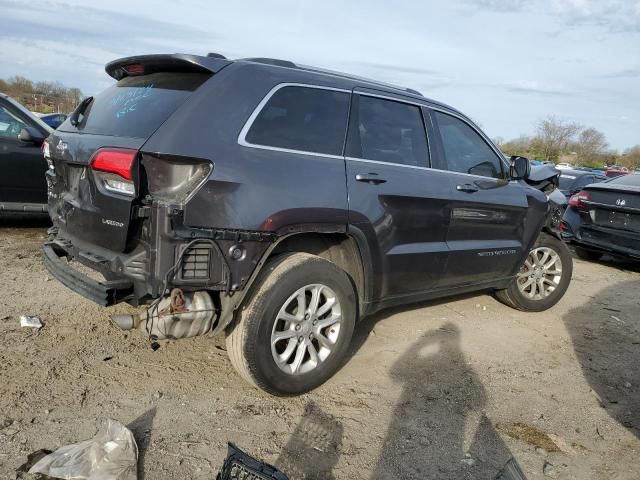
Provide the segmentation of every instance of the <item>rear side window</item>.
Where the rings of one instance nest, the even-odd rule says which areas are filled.
[[[350,157],[374,160],[384,162],[424,167],[428,166],[429,154],[425,128],[420,108],[416,106],[400,102],[365,96],[355,96],[349,133],[346,155]]]
[[[211,74],[196,73],[160,72],[142,76],[126,77],[97,95],[87,108],[77,128],[72,126],[68,119],[58,129],[65,131],[77,131],[85,133],[126,137],[147,138],[201,85],[209,78]]]
[[[456,117],[436,111],[433,111],[436,120],[442,143],[447,171],[457,172],[495,178],[502,178],[502,163],[497,155],[476,131],[466,123]]]
[[[349,105],[349,93],[311,87],[287,86],[276,91],[269,99],[255,119],[245,137],[246,141],[251,144],[307,152],[335,155],[341,155],[345,136]]]

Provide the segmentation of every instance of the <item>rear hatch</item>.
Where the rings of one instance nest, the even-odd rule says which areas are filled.
[[[64,236],[118,252],[126,252],[134,247],[138,226],[132,217],[134,206],[140,202],[146,190],[146,183],[140,165],[140,151],[146,141],[215,71],[211,66],[198,64],[197,59],[212,63],[217,60],[200,57],[165,55],[151,55],[120,60],[107,65],[107,72],[118,81],[92,98],[82,103],[74,113],[52,134],[44,148],[50,167],[47,175],[49,186],[49,212],[54,223]]]

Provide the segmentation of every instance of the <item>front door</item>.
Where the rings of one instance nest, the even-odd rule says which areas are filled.
[[[354,91],[345,156],[349,203],[349,221],[351,228],[359,228],[368,238],[368,243],[379,250],[372,252],[378,288],[374,295],[386,298],[405,295],[431,289],[439,285],[447,256],[446,235],[448,218],[444,215],[447,193],[443,186],[430,180],[432,173],[429,168],[429,148],[421,107],[402,99],[382,98],[363,91]]]
[[[461,117],[442,111],[429,109],[434,133],[432,137],[433,166],[439,170],[439,181],[447,190],[450,198],[445,208],[450,221],[446,238],[448,257],[444,278],[444,286],[460,286],[491,281],[513,275],[526,250],[525,239],[531,236],[526,221],[528,202],[526,191],[527,186],[517,182],[508,180],[504,161],[475,127]]]
[[[40,131],[41,129],[24,116],[4,100],[0,98],[0,203],[6,209],[23,208],[25,204],[47,204],[47,187],[45,176],[47,165],[39,146],[29,143],[22,142],[18,138],[21,129],[30,126]]]

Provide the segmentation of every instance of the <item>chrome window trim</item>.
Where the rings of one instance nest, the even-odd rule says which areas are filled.
[[[245,138],[255,120],[266,104],[275,93],[284,87],[302,87],[334,91],[383,99],[407,104],[422,108],[432,109],[456,117],[468,125],[481,136],[499,158],[502,158],[484,134],[471,124],[463,117],[451,111],[432,106],[427,99],[423,101],[412,101],[406,98],[398,98],[357,90],[363,87],[357,87],[352,90],[311,84],[291,82],[284,82],[274,86],[257,105],[241,129],[237,142],[241,146],[287,153],[300,154],[334,159],[358,161],[366,163],[395,166],[413,169],[434,171],[465,176],[482,179],[491,179],[497,181],[507,179],[497,178],[433,168],[429,166],[417,166],[352,157],[284,148],[250,143]],[[429,152],[429,161],[431,164],[432,151],[424,115],[421,115]]]
[[[256,107],[245,123],[239,134],[237,142],[241,146],[288,153],[300,154],[323,157],[325,158],[344,159],[343,155],[336,155],[310,151],[291,149],[280,147],[250,143],[246,140],[246,136],[257,117],[274,94],[283,88],[290,87],[299,87],[342,92],[351,95],[351,91],[346,89],[301,83],[286,82],[275,85],[264,97]]]

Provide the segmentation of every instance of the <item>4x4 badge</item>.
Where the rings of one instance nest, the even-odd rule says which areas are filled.
[[[616,205],[620,206],[624,206],[626,205],[626,201],[623,199],[617,199],[616,201]]]
[[[56,149],[59,153],[64,154],[64,153],[68,148],[67,144],[63,141],[61,141],[56,145]]]

